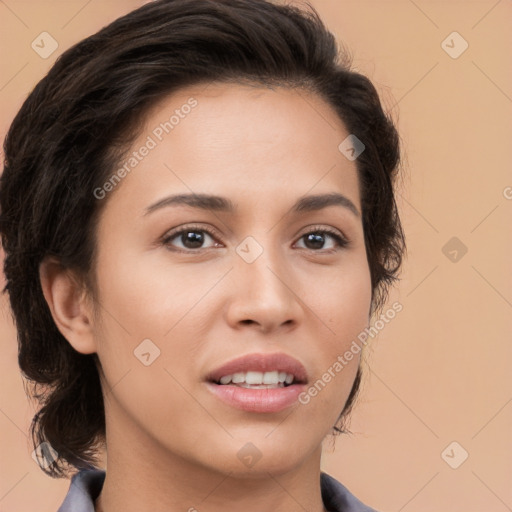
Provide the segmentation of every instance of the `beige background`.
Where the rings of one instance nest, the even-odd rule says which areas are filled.
[[[373,341],[363,393],[352,420],[353,435],[337,439],[335,454],[327,444],[322,468],[340,480],[363,501],[383,512],[503,512],[512,510],[512,384],[510,375],[512,294],[511,277],[512,143],[512,47],[511,42],[512,4],[509,0],[453,1],[361,1],[311,0],[335,35],[353,51],[355,67],[375,81],[386,107],[398,121],[405,149],[405,179],[398,199],[410,250],[401,281],[388,301],[400,300],[404,308]],[[143,2],[112,0],[0,0],[1,76],[0,80],[1,138],[26,95],[63,50]],[[57,511],[70,482],[46,477],[31,458],[26,432],[33,412],[26,399],[17,365],[16,336],[5,297],[1,299],[0,329],[2,390],[0,397],[0,512]],[[30,45],[45,30],[58,42],[58,48],[47,60],[40,57]],[[470,46],[456,59],[447,54],[462,50],[464,39]],[[470,455],[456,470],[448,465],[460,462],[464,449]],[[455,245],[442,248],[455,236]],[[468,248],[461,258],[461,244]],[[454,440],[459,444],[444,451]]]

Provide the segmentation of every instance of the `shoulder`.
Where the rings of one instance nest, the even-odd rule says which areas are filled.
[[[69,489],[64,501],[57,512],[94,512],[94,501],[99,495],[103,486],[106,473],[102,470],[96,469],[84,469],[73,475],[70,484]]]
[[[357,498],[342,484],[334,478],[323,472],[321,472],[321,486],[322,498],[326,509],[330,512],[377,512],[375,509],[371,508],[364,504]]]

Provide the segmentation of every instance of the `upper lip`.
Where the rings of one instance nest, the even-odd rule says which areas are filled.
[[[239,357],[228,362],[210,372],[207,376],[205,380],[216,382],[220,381],[221,377],[238,373],[252,371],[267,372],[276,370],[281,372],[285,372],[294,376],[294,382],[299,383],[306,383],[308,379],[307,372],[304,366],[296,359],[284,353],[276,353],[270,354],[258,353],[254,353]]]

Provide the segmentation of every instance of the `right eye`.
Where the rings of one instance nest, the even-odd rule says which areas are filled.
[[[215,236],[213,232],[203,227],[193,226],[186,226],[173,230],[162,239],[162,244],[172,250],[177,250],[181,252],[195,252],[201,249],[209,249],[219,245],[217,243],[208,247],[202,247],[208,237],[215,241]],[[183,245],[175,249],[176,246],[172,243],[175,239]]]

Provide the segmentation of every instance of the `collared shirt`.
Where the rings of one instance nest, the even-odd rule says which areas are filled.
[[[94,501],[100,494],[106,475],[105,471],[97,469],[84,469],[75,474],[72,478],[69,489],[64,501],[57,512],[94,512]],[[328,474],[321,472],[321,493],[323,502],[326,509],[330,512],[376,512],[375,510],[365,505],[354,496],[350,492],[346,487]]]

